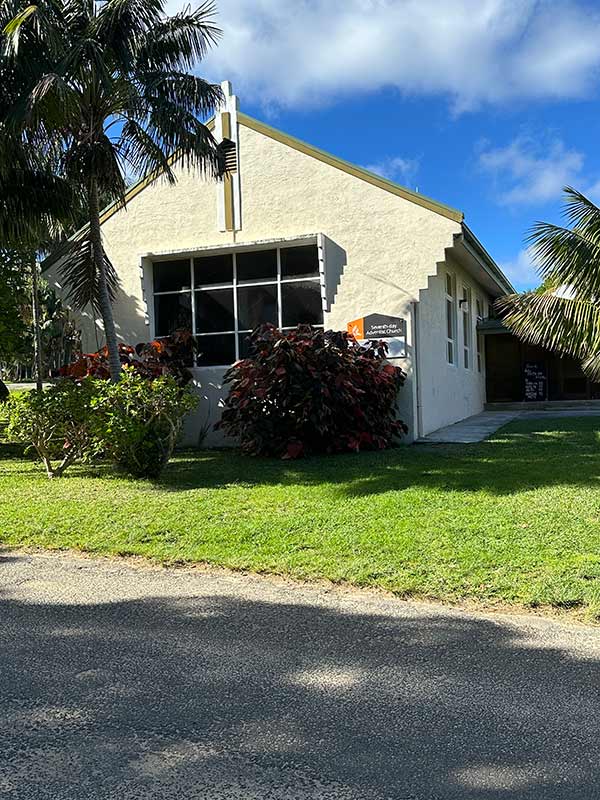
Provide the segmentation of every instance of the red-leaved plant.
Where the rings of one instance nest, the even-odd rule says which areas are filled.
[[[192,365],[195,348],[195,342],[190,331],[180,330],[169,336],[146,343],[141,343],[135,346],[119,344],[119,352],[122,366],[132,367],[139,375],[152,379],[165,375],[172,375],[179,385],[183,386],[191,381],[192,375],[188,367]],[[98,352],[77,354],[73,362],[61,369],[61,376],[79,379],[89,376],[108,379],[110,375],[107,347],[103,347]]]
[[[252,356],[236,363],[226,374],[224,381],[230,388],[221,419],[216,426],[226,433],[239,439],[243,452],[253,455],[268,455],[291,459],[314,453],[330,453],[388,448],[409,429],[396,416],[397,393],[407,377],[404,372],[386,361],[387,346],[382,341],[361,345],[348,333],[320,330],[304,324],[284,333],[271,325],[262,325],[250,335]]]

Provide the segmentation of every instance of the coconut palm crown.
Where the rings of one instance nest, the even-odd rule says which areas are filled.
[[[570,187],[565,187],[564,214],[568,225],[564,227],[544,222],[537,222],[528,233],[527,241],[542,281],[541,288],[533,292],[506,296],[496,303],[509,330],[523,340],[573,357],[581,361],[584,371],[593,379],[600,379],[600,209],[581,193]]]
[[[120,377],[120,361],[112,308],[117,289],[117,278],[103,249],[100,222],[100,197],[125,205],[128,176],[154,175],[174,183],[174,153],[179,164],[217,174],[220,162],[218,146],[204,122],[221,100],[221,89],[190,72],[221,34],[214,22],[214,3],[205,2],[192,12],[189,7],[172,16],[165,15],[166,0],[41,0],[35,6],[15,0],[3,0],[3,17],[11,20],[4,28],[5,50],[15,66],[24,60],[38,59],[44,69],[29,69],[33,77],[10,110],[11,123],[26,131],[44,148],[61,150],[61,171],[73,187],[79,187],[84,194],[89,225],[63,254],[63,275],[70,288],[70,298],[80,309],[90,302],[102,317],[113,381]]]

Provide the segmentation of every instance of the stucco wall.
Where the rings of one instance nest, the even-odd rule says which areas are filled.
[[[485,401],[485,361],[482,354],[482,372],[477,368],[476,297],[480,297],[483,303],[483,309],[487,309],[489,296],[485,289],[454,260],[449,258],[444,262],[439,264],[437,274],[429,279],[427,288],[421,292],[418,313],[419,360],[418,364],[422,430],[423,435],[482,411]],[[457,364],[449,364],[447,357],[445,283],[447,271],[456,276],[457,300],[461,298],[463,286],[471,288],[472,299],[471,362],[468,369],[463,366],[463,335],[461,313],[457,303]]]
[[[199,175],[179,169],[175,187],[157,180],[102,225],[106,249],[122,281],[115,309],[119,337],[128,342],[146,341],[152,334],[151,307],[147,310],[140,261],[144,254],[296,236],[323,232],[335,245],[342,267],[334,303],[324,320],[327,327],[344,329],[350,320],[373,312],[407,317],[408,358],[400,362],[410,376],[400,398],[401,412],[414,434],[416,427],[416,394],[413,379],[411,302],[420,299],[421,372],[424,422],[427,429],[466,415],[481,405],[481,378],[453,374],[441,381],[439,370],[449,371],[436,353],[444,354],[443,297],[439,299],[435,276],[460,224],[370,184],[241,125],[239,155],[242,192],[242,231],[223,233],[217,229],[217,186]],[[213,408],[218,403],[220,370],[197,370],[198,382],[208,387]],[[90,320],[83,320],[84,348],[96,349],[96,335]],[[203,423],[202,411],[188,431],[188,442],[194,442]]]

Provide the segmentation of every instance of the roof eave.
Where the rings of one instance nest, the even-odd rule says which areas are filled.
[[[463,231],[454,238],[460,241],[478,262],[481,267],[498,288],[500,295],[512,294],[517,292],[510,281],[504,274],[501,269],[470,228],[463,222],[461,227]]]

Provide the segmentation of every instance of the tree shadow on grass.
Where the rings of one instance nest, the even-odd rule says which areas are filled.
[[[316,457],[292,462],[243,456],[235,451],[210,451],[181,453],[154,485],[166,491],[182,491],[201,488],[216,489],[233,485],[334,486],[342,497],[364,496],[421,487],[454,492],[486,492],[496,495],[512,494],[517,491],[554,486],[600,487],[600,445],[596,436],[600,423],[600,419],[565,418],[558,420],[530,420],[512,424],[489,440],[476,444],[417,445],[384,451]]]
[[[34,460],[34,454],[25,452],[26,446],[20,443],[16,443],[0,441],[0,461],[5,460]]]
[[[24,591],[1,603],[1,744],[0,781],[7,798],[19,797],[26,779],[30,796],[131,800],[139,798],[230,800],[288,800],[379,800],[398,798],[428,800],[590,800],[600,793],[597,765],[600,758],[600,663],[584,629],[569,634],[583,646],[577,657],[565,649],[566,633],[540,621],[538,639],[499,621],[477,620],[458,614],[416,613],[406,606],[374,601],[315,604],[304,596],[295,603],[286,589],[276,589],[266,601],[256,585],[241,597],[233,585],[225,595],[216,578],[186,578],[184,597],[174,582],[166,586],[160,574],[142,573],[146,591],[157,594],[140,599],[90,603],[88,585],[103,596],[116,590],[87,574],[88,564],[68,582],[86,595],[81,604],[26,602]],[[117,580],[139,585],[140,572],[120,570]]]
[[[183,492],[200,489],[219,489],[236,486],[253,488],[261,486],[320,487],[338,494],[340,498],[368,496],[419,488],[456,492],[486,492],[493,495],[506,495],[525,490],[552,486],[600,487],[600,444],[598,437],[600,417],[526,420],[512,423],[489,440],[476,444],[439,444],[404,446],[384,451],[314,457],[291,462],[272,458],[252,458],[232,449],[178,452],[159,479],[142,481],[148,488],[171,492]],[[87,466],[73,466],[60,481],[83,477],[117,482],[136,481],[108,462]],[[34,454],[24,455],[22,445],[0,444],[0,461],[7,460],[6,474],[19,471],[32,475],[31,469],[18,470],[11,462],[25,459],[35,461]]]

